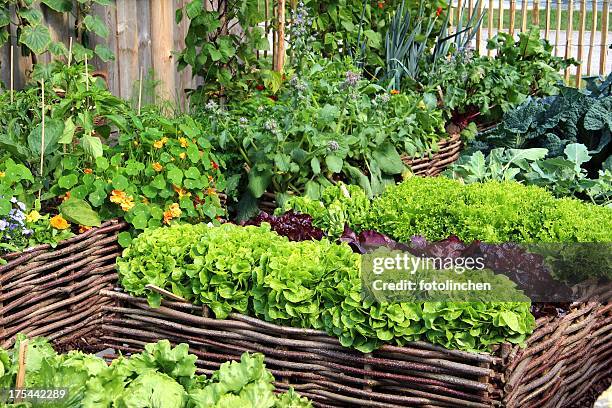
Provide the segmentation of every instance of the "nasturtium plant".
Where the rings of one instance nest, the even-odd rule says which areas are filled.
[[[165,118],[156,109],[147,109],[139,116],[129,110],[122,119],[109,118],[121,131],[116,146],[105,147],[102,155],[93,159],[88,156],[75,157],[67,156],[61,161],[64,172],[50,191],[50,196],[65,196],[88,203],[96,210],[101,218],[123,217],[137,230],[171,224],[179,220],[192,222],[215,221],[225,213],[221,206],[220,194],[225,187],[225,180],[220,168],[221,163],[211,150],[210,142],[204,137],[202,128],[190,117]],[[65,210],[69,201],[62,205]],[[79,204],[84,212],[83,204]]]

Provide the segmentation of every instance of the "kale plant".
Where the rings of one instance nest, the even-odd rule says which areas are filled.
[[[609,90],[612,79],[612,74],[598,86],[593,86],[584,91],[568,87],[561,87],[559,95],[547,98],[529,99],[516,109],[506,114],[502,123],[492,131],[481,136],[481,141],[485,142],[488,149],[494,147],[523,148],[547,148],[549,158],[562,156],[566,146],[573,143],[580,143],[586,146],[593,158],[585,166],[590,176],[595,176],[612,152],[612,97]]]

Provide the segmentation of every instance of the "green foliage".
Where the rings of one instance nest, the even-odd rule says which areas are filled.
[[[225,180],[220,169],[221,162],[214,154],[201,126],[188,116],[167,118],[154,108],[145,108],[139,116],[129,105],[106,90],[104,84],[85,74],[83,65],[75,64],[69,67],[59,62],[44,66],[36,65],[33,75],[36,80],[45,82],[45,143],[42,147],[42,117],[40,99],[41,88],[36,84],[14,94],[15,100],[11,104],[8,93],[0,94],[0,131],[0,145],[8,154],[3,152],[1,170],[6,176],[0,182],[0,191],[9,190],[31,210],[34,206],[34,198],[40,196],[44,211],[54,211],[56,207],[66,221],[86,227],[99,226],[102,220],[123,216],[136,230],[168,224],[179,219],[195,222],[212,221],[224,214],[218,194],[225,189]],[[39,228],[30,228],[43,239],[48,233]],[[43,169],[40,173],[40,151],[44,151]],[[58,208],[57,198],[64,201]],[[12,248],[24,248],[22,244]]]
[[[548,157],[562,156],[563,151],[568,144],[575,143],[584,144],[593,156],[586,167],[592,176],[602,169],[602,164],[612,153],[612,119],[612,97],[604,93],[590,93],[576,89],[564,87],[557,96],[543,99],[530,99],[514,110],[507,113],[502,123],[490,133],[482,135],[480,140],[491,146],[498,146],[516,148],[523,148],[542,147],[548,149]]]
[[[109,33],[104,21],[99,17],[91,14],[93,6],[97,4],[107,6],[111,3],[107,0],[80,0],[75,2],[64,0],[0,0],[0,47],[9,40],[12,30],[18,33],[17,43],[21,44],[24,53],[31,54],[33,62],[37,61],[37,56],[49,52],[56,57],[68,57],[68,48],[61,42],[52,40],[51,33],[45,23],[42,11],[45,6],[50,13],[75,18],[74,28],[75,36],[79,42],[73,45],[74,57],[77,61],[82,61],[86,52],[91,60],[96,55],[106,62],[114,57],[107,47],[100,45],[93,50],[87,48],[93,35],[106,39]],[[11,9],[15,11],[11,16]]]
[[[612,220],[609,209],[567,198],[558,199],[542,188],[535,186],[524,186],[514,181],[490,181],[465,185],[457,181],[441,177],[428,178],[412,177],[395,186],[389,187],[381,196],[372,200],[368,210],[359,199],[356,205],[347,199],[336,212],[348,215],[341,221],[348,222],[349,226],[356,231],[375,230],[401,242],[408,242],[411,237],[419,235],[432,241],[443,240],[454,234],[466,243],[476,240],[493,243],[504,242],[609,242],[612,238]],[[330,212],[325,208],[331,201],[303,203],[298,199],[290,201],[286,208],[300,210],[313,216],[313,223],[326,230],[339,231],[340,224],[330,217]],[[359,222],[355,222],[350,216],[354,211],[363,214],[365,208],[366,215],[359,215]],[[483,169],[479,164],[478,177],[483,177]],[[495,173],[504,175],[504,170]]]
[[[481,114],[480,121],[497,121],[501,116],[521,103],[529,96],[545,96],[558,93],[558,83],[563,80],[559,72],[573,62],[552,55],[552,47],[547,41],[539,38],[539,30],[533,30],[520,34],[516,43],[510,35],[500,33],[489,41],[488,48],[496,50],[496,57],[475,56],[464,53],[453,53],[452,63],[439,64],[432,70],[425,82],[426,87],[440,87],[442,91],[444,106],[453,111],[456,120],[472,120]]]
[[[372,203],[369,221],[363,225],[362,229],[374,229],[406,243],[414,235],[423,235],[429,240],[439,240],[455,235],[465,242],[480,240],[493,243],[504,242],[608,242],[612,240],[612,220],[610,209],[599,207],[572,199],[557,199],[543,189],[535,186],[523,186],[515,182],[489,182],[464,185],[456,181],[443,178],[425,178],[413,177],[394,187],[388,188],[384,194]]]
[[[225,223],[219,227],[200,225],[181,225],[147,231],[135,238],[118,263],[121,284],[127,292],[139,296],[147,294],[151,306],[159,306],[161,297],[145,288],[146,284],[153,284],[194,302],[210,305],[217,318],[225,318],[232,312],[246,313],[277,324],[326,330],[330,335],[337,336],[344,346],[368,352],[389,341],[402,345],[409,341],[423,339],[452,348],[467,350],[487,350],[489,345],[505,341],[522,343],[535,325],[527,302],[470,303],[436,302],[414,303],[375,303],[372,299],[362,298],[360,273],[361,259],[347,244],[336,244],[327,240],[294,242],[271,231],[269,225],[242,227]]]
[[[320,199],[316,200],[305,196],[290,197],[282,207],[277,210],[278,214],[292,210],[298,213],[308,214],[313,217],[313,225],[324,230],[329,237],[340,237],[344,231],[345,224],[352,228],[361,225],[366,222],[370,207],[370,200],[366,195],[364,190],[354,185],[346,185],[341,183],[327,188],[322,192]]]
[[[201,76],[205,82],[192,97],[192,101],[204,101],[208,99],[207,92],[218,91],[222,88],[226,90],[244,90],[247,86],[248,73],[258,64],[256,57],[255,50],[268,50],[268,42],[264,35],[263,29],[257,25],[264,21],[264,11],[259,6],[259,0],[243,0],[235,2],[217,2],[216,8],[208,11],[204,6],[204,0],[192,0],[176,12],[176,23],[182,21],[185,16],[190,19],[188,32],[185,38],[186,47],[178,54],[178,65],[180,70],[190,65],[194,76]],[[230,30],[237,24],[240,28],[240,34],[236,34],[236,30]]]
[[[213,144],[218,150],[234,152],[235,170],[252,201],[261,197],[266,191],[276,193],[277,202],[282,203],[288,194],[304,194],[314,198],[319,197],[322,190],[339,179],[362,186],[369,196],[379,193],[406,169],[400,158],[401,153],[417,156],[436,149],[438,140],[445,136],[443,112],[436,108],[435,97],[430,94],[418,95],[414,93],[389,95],[380,86],[361,78],[356,69],[350,62],[327,62],[323,65],[316,63],[280,86],[277,94],[267,86],[246,100],[230,104],[226,111],[209,102],[201,120],[208,123]],[[240,163],[247,166],[244,172]]]
[[[422,71],[436,71],[440,65],[446,65],[445,59],[451,53],[456,56],[464,53],[466,48],[478,29],[484,14],[479,15],[475,13],[470,17],[465,28],[461,25],[457,27],[457,33],[449,36],[448,32],[450,13],[445,13],[445,17],[441,17],[442,8],[433,16],[426,11],[428,2],[422,1],[418,2],[419,6],[416,14],[403,0],[393,14],[385,39],[385,53],[386,61],[383,81],[388,83],[386,88],[400,90],[403,83],[408,83],[410,87],[417,87],[423,83],[425,75]],[[461,7],[458,18],[461,23],[465,7]],[[436,33],[435,45],[431,46],[432,31]],[[478,10],[479,0],[473,9]]]
[[[102,358],[77,351],[71,351],[66,354],[57,354],[44,338],[34,338],[27,341],[25,388],[67,389],[67,396],[61,400],[50,400],[36,406],[52,408],[75,408],[79,407],[122,408],[153,407],[176,408],[248,407],[255,408],[308,408],[313,405],[305,398],[300,396],[291,389],[285,394],[274,394],[273,375],[265,368],[263,355],[244,353],[239,361],[226,362],[208,378],[196,374],[196,356],[188,353],[188,344],[180,344],[173,348],[168,340],[147,344],[143,352],[129,357],[119,357],[108,366]],[[0,349],[0,385],[4,388],[14,388],[16,379],[19,346],[26,336],[18,335],[15,346],[8,350]]]
[[[402,2],[398,0],[375,1],[351,0],[335,0],[322,2],[311,0],[304,0],[306,7],[310,9],[310,14],[314,16],[313,32],[317,38],[314,46],[322,55],[330,58],[351,56],[361,61],[365,70],[369,74],[374,75],[377,68],[384,66],[385,56],[385,46],[384,37],[390,25],[391,17]],[[448,2],[440,0],[421,2],[409,2],[408,5],[412,13],[417,13],[420,3],[424,5],[424,16],[435,18],[438,7],[446,8]],[[439,27],[439,21],[435,27]]]
[[[584,145],[575,143],[565,146],[564,157],[559,157],[544,159],[548,152],[545,148],[515,149],[495,148],[486,157],[482,152],[478,151],[470,155],[464,155],[451,168],[446,171],[446,175],[451,178],[460,180],[466,183],[483,182],[490,180],[506,181],[511,180],[516,180],[525,184],[545,187],[558,197],[569,196],[576,196],[603,205],[610,205],[612,198],[612,159],[604,164],[604,170],[600,170],[597,180],[588,178],[586,172],[582,167],[586,163],[592,158]]]

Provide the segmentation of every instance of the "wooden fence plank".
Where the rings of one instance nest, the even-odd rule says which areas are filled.
[[[177,95],[176,90],[175,71],[176,73],[175,60],[173,53],[174,19],[174,11],[171,3],[166,0],[151,0],[151,33],[152,49],[153,67],[156,78],[160,80],[159,93],[160,97],[174,101]]]
[[[561,29],[562,7],[562,0],[557,0],[556,4],[557,8],[556,18],[556,22],[555,45],[555,53],[554,51],[555,56],[559,56],[560,52],[560,41]]]
[[[117,16],[117,41],[118,49],[117,56],[119,63],[119,77],[114,79],[119,80],[119,96],[126,98],[130,98],[132,93],[133,85],[136,81],[139,75],[138,58],[138,30],[137,21],[135,17],[137,12],[137,3],[132,0],[117,0],[116,4]]]
[[[527,30],[528,10],[528,0],[522,0],[521,5],[521,31],[524,32]]]
[[[600,75],[605,75],[606,71],[606,63],[608,47],[609,46],[608,42],[609,6],[609,0],[604,0],[602,8],[601,33],[601,45],[600,58]]]
[[[498,29],[499,33],[500,32],[503,30],[504,22],[504,10],[505,0],[499,0],[499,6],[498,4],[499,10]]]
[[[584,37],[586,18],[586,0],[580,0],[579,28],[578,39],[578,45],[577,58],[580,63],[576,69],[576,87],[580,88],[583,62],[583,50],[585,45],[584,41]]]
[[[596,31],[597,33],[597,25],[598,7],[597,0],[592,0],[592,16],[590,36],[588,53],[587,62],[587,75],[590,76],[592,71],[592,61],[594,50]]]
[[[545,12],[546,16],[545,17],[545,39],[549,41],[549,36],[551,17],[551,0],[546,0],[546,8]]]
[[[494,7],[494,0],[489,0],[488,9],[487,11],[488,15],[488,26],[487,41],[491,39],[493,36],[493,31],[494,25],[493,21]],[[492,50],[487,48],[487,55],[490,56],[492,55]]]
[[[573,53],[572,51],[573,29],[573,18],[574,0],[568,0],[568,15],[566,33],[566,41],[565,58],[567,59],[571,58]],[[570,71],[569,66],[565,71],[565,80],[568,84],[570,77]]]
[[[509,24],[510,24],[509,30],[509,34],[514,37],[515,21],[515,20],[516,0],[510,0],[510,20]]]

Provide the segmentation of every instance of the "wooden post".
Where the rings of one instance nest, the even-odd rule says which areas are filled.
[[[88,60],[87,53],[85,53],[85,61],[84,59],[85,65],[85,71],[86,87],[86,91],[89,91],[89,77],[88,64]]]
[[[73,40],[73,39],[71,36],[69,39],[69,45],[68,60],[67,64],[69,68],[71,66],[72,58]]]
[[[142,95],[142,90],[143,86],[142,82],[143,78],[143,69],[141,66],[139,76],[139,84],[138,103],[138,113],[139,117],[141,113]]]
[[[488,9],[488,30],[487,41],[491,39],[493,36],[493,28],[494,24],[493,20],[494,8],[494,0],[489,0]],[[487,49],[487,55],[490,56],[492,55],[492,51],[491,49]]]
[[[174,32],[174,11],[172,8],[172,2],[164,0],[151,0],[151,39],[153,62],[153,68],[158,79],[162,81],[161,90],[162,97],[171,98],[175,96],[176,91],[174,71],[175,71],[174,62],[172,55],[172,47]]]
[[[584,36],[586,17],[586,0],[580,0],[580,24],[578,42],[578,51],[577,58],[580,63],[576,69],[576,87],[580,89],[582,72],[583,58]]]
[[[571,47],[572,47],[573,25],[573,16],[574,0],[568,0],[568,25],[566,29],[566,41],[565,58],[568,59],[572,56],[572,52]],[[565,71],[565,80],[568,84],[570,77],[570,70],[568,66]]]
[[[502,32],[504,23],[503,17],[504,19],[504,6],[505,0],[499,0],[499,5],[498,32]]]
[[[532,11],[532,24],[535,25],[539,26],[540,23],[539,18],[539,0],[534,0]]]
[[[43,174],[44,164],[45,138],[45,115],[46,117],[45,110],[45,85],[44,78],[41,82],[41,86],[42,94],[41,99],[42,103],[41,105],[42,117],[41,128],[42,126],[41,133],[41,146],[40,159],[39,174],[41,178]],[[39,199],[40,197],[40,189],[39,191]]]
[[[597,0],[592,0],[592,24],[590,34],[589,46],[587,62],[587,75],[590,76],[592,71],[592,60],[595,43],[595,37],[597,30],[597,19],[598,13],[597,6],[598,8]]]
[[[278,72],[282,72],[283,70],[285,59],[285,0],[278,0],[278,27],[277,42],[276,61],[276,65],[275,70]]]
[[[604,0],[602,8],[601,36],[601,40],[600,63],[600,75],[605,75],[606,71],[606,62],[608,42],[608,29],[609,5],[609,0]]]
[[[522,0],[521,5],[521,32],[526,32],[527,30],[528,9],[528,0]]]
[[[556,3],[557,7],[556,22],[555,52],[555,56],[559,56],[560,40],[561,25],[562,11],[562,0],[557,0]]]
[[[266,40],[269,44],[269,0],[265,0],[265,4],[264,17],[265,19],[264,24],[264,28]],[[267,59],[268,55],[268,49],[264,50],[264,59]]]
[[[456,0],[458,1],[457,6],[457,19],[456,26],[458,27],[461,26],[459,25],[464,26],[462,19],[463,19],[463,0]]]
[[[545,27],[545,40],[549,40],[550,23],[551,13],[551,0],[546,0],[546,8]]]
[[[18,354],[18,368],[15,387],[17,389],[24,389],[25,382],[26,368],[26,359],[28,343],[27,338],[20,343]],[[20,395],[15,400],[15,402],[20,402],[22,399]]]
[[[509,31],[510,36],[514,36],[515,17],[516,5],[516,0],[510,0],[510,20],[509,25],[510,23]]]
[[[478,27],[476,35],[476,49],[479,54],[481,49],[482,31],[482,25],[481,23]],[[484,4],[483,4],[485,0],[481,0],[478,2],[478,6],[474,12],[477,17],[481,15],[483,11]]]
[[[468,22],[471,17],[474,11],[474,5],[473,1],[475,0],[468,0],[468,12],[467,16]]]

